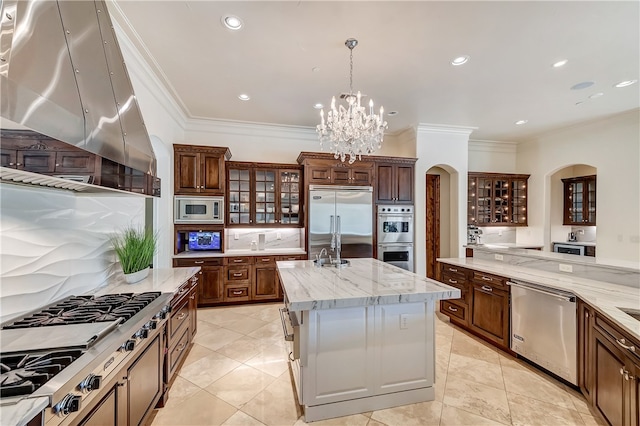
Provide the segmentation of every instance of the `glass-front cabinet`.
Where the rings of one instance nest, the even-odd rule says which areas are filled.
[[[479,226],[527,226],[527,182],[529,175],[511,174],[475,173],[468,173],[468,224]]]
[[[261,163],[227,162],[228,185],[227,198],[227,225],[258,226],[275,226],[279,225],[296,226],[302,226],[301,191],[302,174],[300,166],[294,165],[269,165]]]
[[[562,179],[564,186],[564,202],[563,225],[585,225],[596,226],[596,175],[591,175],[571,178]]]

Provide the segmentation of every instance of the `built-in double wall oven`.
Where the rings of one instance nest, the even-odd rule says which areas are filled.
[[[378,259],[410,271],[414,272],[414,260],[413,256],[414,248],[414,206],[379,205],[377,210],[378,214],[377,243],[378,247]]]

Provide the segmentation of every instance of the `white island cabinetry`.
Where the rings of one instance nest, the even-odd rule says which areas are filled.
[[[460,290],[373,259],[352,259],[350,266],[338,269],[330,266],[316,267],[312,261],[277,262],[278,270],[285,295],[285,301],[294,329],[290,360],[299,401],[304,406],[306,422],[425,401],[434,400],[435,348],[434,311],[437,300],[460,297]]]

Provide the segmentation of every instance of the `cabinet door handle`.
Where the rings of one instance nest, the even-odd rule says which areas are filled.
[[[459,310],[456,308],[451,307],[453,306],[448,306],[448,310],[449,310],[453,312],[457,312]]]
[[[243,291],[233,291],[233,294],[236,295],[242,295],[243,293]]]
[[[178,353],[179,352],[181,352],[186,348],[186,344],[185,343],[181,343],[177,348]]]
[[[243,259],[234,259],[233,262],[235,263],[239,263],[243,262]]]
[[[492,292],[493,288],[485,285],[484,285],[480,288],[483,290],[490,292]]]
[[[240,277],[244,274],[240,273],[234,273],[233,276],[236,277]]]
[[[456,280],[448,279],[448,282],[453,284],[457,284],[459,282]]]
[[[56,163],[55,166],[56,167],[60,167],[60,164]]]
[[[492,281],[492,278],[484,276],[482,276],[482,280],[488,281]]]
[[[261,260],[264,262],[268,262],[271,260],[268,258],[262,258]]]
[[[178,294],[177,296],[180,296],[184,294],[189,290],[186,289],[182,289]]]
[[[585,318],[589,318],[589,312],[585,312]]]
[[[203,261],[194,261],[194,264],[202,264],[205,262]]]
[[[9,164],[10,166],[17,165],[15,163],[11,162]]]
[[[454,268],[448,268],[449,271],[454,272],[458,272],[458,270]]]
[[[179,316],[178,314],[177,320],[183,320],[187,315],[187,314],[183,312],[183,314],[182,312]]]
[[[190,295],[190,299],[195,299],[196,295],[195,292],[191,297]]]
[[[636,349],[635,346],[631,345],[626,345],[626,341],[624,338],[619,340],[617,339],[616,338],[616,343],[617,343],[622,347],[632,352],[635,352]]]

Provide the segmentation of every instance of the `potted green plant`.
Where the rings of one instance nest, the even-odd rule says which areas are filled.
[[[128,227],[120,234],[113,237],[112,240],[113,247],[120,262],[126,281],[131,284],[139,281],[143,279],[148,275],[150,266],[156,249],[157,241],[157,236],[151,231],[140,228],[132,227]]]

